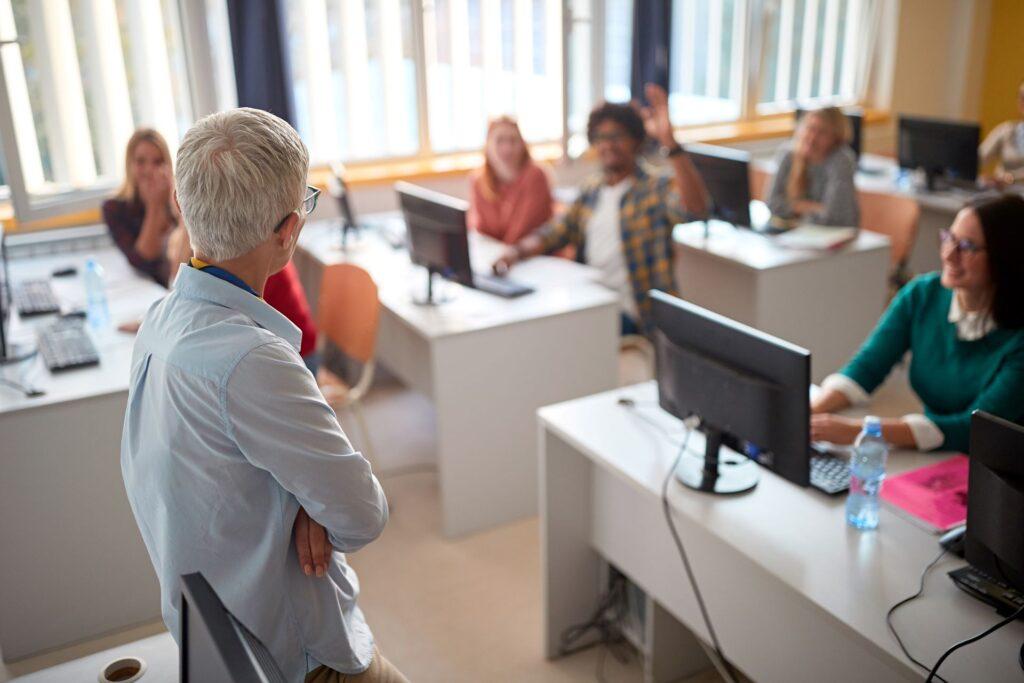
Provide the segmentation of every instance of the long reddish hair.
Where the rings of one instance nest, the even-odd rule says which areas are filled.
[[[517,121],[510,116],[505,115],[490,119],[487,129],[486,141],[489,143],[492,135],[499,126],[506,125],[513,127],[522,149],[522,156],[518,163],[520,168],[532,160],[529,149],[522,135]],[[487,150],[487,145],[485,142],[484,156],[485,158],[482,177],[482,190],[485,197],[490,201],[497,199],[500,182]]]

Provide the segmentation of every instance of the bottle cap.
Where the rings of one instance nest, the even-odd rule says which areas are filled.
[[[869,415],[864,418],[863,429],[864,432],[872,436],[881,436],[881,421],[879,417]]]

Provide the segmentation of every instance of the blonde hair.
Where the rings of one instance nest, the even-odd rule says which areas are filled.
[[[520,169],[532,159],[531,154],[515,119],[507,115],[503,115],[490,120],[487,127],[486,142],[490,141],[492,135],[500,125],[506,125],[511,126],[519,140],[523,151],[519,164]],[[489,155],[485,144],[484,155],[485,159],[482,177],[482,191],[485,198],[491,202],[497,199],[500,182]]]
[[[195,252],[215,261],[223,261],[243,255],[265,241],[282,219],[300,208],[307,179],[309,158],[307,149],[296,131],[285,121],[265,111],[249,108],[238,108],[209,115],[201,119],[185,134],[177,153],[176,186],[180,208]]]
[[[132,135],[127,143],[125,157],[125,169],[124,180],[115,195],[116,199],[136,201],[138,189],[137,183],[132,170],[132,161],[135,151],[139,144],[147,142],[155,146],[159,151],[165,163],[172,167],[173,161],[166,140],[159,132],[152,128],[139,128]]]
[[[838,107],[826,107],[807,112],[799,124],[794,135],[814,117],[818,119],[832,134],[835,140],[833,149],[849,143],[852,135],[852,129],[848,118]],[[787,198],[791,201],[804,198],[808,186],[807,167],[806,161],[802,158],[794,155],[786,187]]]

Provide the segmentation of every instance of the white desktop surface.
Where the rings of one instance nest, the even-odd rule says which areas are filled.
[[[378,285],[381,313],[376,355],[379,362],[409,387],[430,398],[435,408],[443,532],[451,536],[470,533],[537,513],[535,411],[543,405],[608,389],[616,385],[619,319],[617,295],[595,282],[595,270],[571,261],[547,257],[531,259],[512,268],[509,278],[536,288],[535,292],[510,300],[438,279],[436,289],[451,296],[447,302],[433,306],[416,305],[411,296],[426,292],[426,270],[411,264],[406,250],[392,248],[371,229],[355,240],[347,251],[340,251],[340,231],[336,222],[316,222],[303,228],[295,261],[313,307],[317,305],[320,276],[325,265],[349,261],[366,269]],[[486,272],[504,246],[484,236],[470,234],[470,256],[475,272]],[[396,219],[395,214],[365,216],[367,225]]]
[[[152,304],[168,292],[159,284],[135,272],[116,248],[108,247],[101,250],[10,259],[11,282],[33,279],[47,279],[54,270],[72,265],[78,269],[77,275],[50,279],[51,285],[61,302],[74,307],[85,308],[85,296],[83,280],[86,259],[93,256],[104,269],[105,283],[112,324],[109,329],[90,333],[102,359],[98,366],[50,374],[39,355],[23,363],[0,367],[0,377],[27,382],[45,391],[44,397],[28,398],[10,387],[0,385],[0,413],[17,410],[36,408],[51,404],[84,399],[127,389],[134,335],[117,331],[118,324],[141,319]],[[56,318],[53,314],[20,319],[14,315],[10,327],[12,340],[34,342],[37,331],[52,324]]]
[[[760,482],[752,492],[733,496],[711,496],[670,483],[669,500],[724,651],[746,674],[759,682],[829,680],[920,680],[924,675],[905,659],[884,623],[889,606],[916,591],[922,569],[939,553],[936,537],[882,506],[880,528],[860,533],[844,524],[844,496],[830,497],[795,485],[762,468]],[[586,614],[576,614],[593,596],[597,585],[585,585],[597,553],[617,566],[707,643],[708,637],[661,513],[660,493],[664,478],[683,440],[682,423],[658,409],[656,384],[650,382],[542,409],[539,416],[546,453],[542,458],[542,477],[555,478],[542,485],[542,549],[545,565],[546,645],[549,656],[556,655],[558,632]],[[907,646],[921,661],[934,662],[947,647],[1000,621],[995,611],[962,593],[944,574],[964,562],[947,558],[931,571],[922,597],[898,611],[894,621]],[[1021,680],[1017,654],[1024,635],[1024,626],[1018,622],[952,655],[939,671],[949,680]],[[895,474],[937,460],[942,455],[898,452],[891,455],[888,471]],[[640,416],[616,404],[622,395],[635,399]],[[693,433],[687,450],[702,453],[703,436]],[[566,477],[582,478],[590,485],[567,484]]]
[[[0,385],[0,432],[3,446],[0,461],[0,495],[5,513],[0,518],[0,650],[7,661],[156,618],[160,613],[158,584],[125,494],[120,465],[120,445],[134,336],[114,330],[116,324],[139,319],[166,290],[133,270],[114,247],[86,248],[56,247],[58,253],[10,259],[11,281],[48,276],[54,269],[75,265],[78,275],[51,281],[58,297],[68,304],[84,304],[83,276],[85,260],[92,255],[103,266],[112,328],[93,336],[101,357],[100,365],[50,374],[39,355],[23,363],[0,368],[0,376],[45,389],[46,395],[30,399],[8,386]],[[14,322],[13,337],[34,340],[34,329],[52,324],[53,314]]]
[[[673,234],[676,243],[685,247],[695,249],[728,263],[742,266],[753,271],[764,271],[796,265],[822,259],[840,258],[845,254],[887,249],[890,241],[884,235],[861,230],[853,241],[834,250],[793,249],[779,245],[772,236],[762,234],[750,229],[738,229],[722,221],[711,220],[706,223],[702,221],[678,225]]]

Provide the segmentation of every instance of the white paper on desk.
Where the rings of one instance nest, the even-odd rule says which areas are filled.
[[[858,229],[854,227],[838,227],[809,224],[803,224],[793,229],[776,236],[773,241],[777,244],[786,248],[810,250],[829,250],[837,248],[851,241],[857,237]]]

